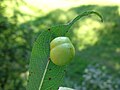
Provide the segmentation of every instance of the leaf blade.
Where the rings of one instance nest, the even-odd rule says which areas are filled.
[[[29,81],[27,86],[27,90],[57,90],[63,80],[64,74],[65,74],[65,70],[66,66],[58,66],[52,63],[50,59],[49,61],[49,56],[50,50],[49,45],[50,47],[50,41],[55,38],[59,36],[65,36],[65,35],[73,24],[82,17],[85,16],[89,15],[90,14],[94,14],[98,15],[101,19],[102,21],[102,18],[100,14],[96,12],[92,11],[87,11],[89,12],[85,12],[79,15],[69,23],[65,25],[61,25],[55,26],[52,27],[47,30],[43,31],[38,37],[34,44],[32,51],[30,63],[29,74]]]

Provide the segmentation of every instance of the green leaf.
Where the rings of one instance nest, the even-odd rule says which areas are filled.
[[[33,46],[33,49],[32,50],[29,70],[29,77],[28,81],[27,90],[58,90],[58,89],[62,82],[64,77],[65,71],[66,66],[58,66],[52,63],[52,62],[49,57],[50,49],[50,41],[55,38],[59,36],[65,36],[68,31],[73,24],[82,17],[85,16],[89,15],[90,14],[94,14],[98,15],[101,19],[102,21],[102,17],[98,13],[93,11],[88,11],[90,12],[85,12],[79,15],[69,23],[64,25],[60,25],[52,27],[47,30],[43,31],[38,37]]]

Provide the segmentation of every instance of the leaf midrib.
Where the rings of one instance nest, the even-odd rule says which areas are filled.
[[[47,70],[50,60],[49,59],[45,68],[45,70],[43,74],[43,75],[39,88],[39,90],[41,90],[41,88],[43,84],[44,80]]]

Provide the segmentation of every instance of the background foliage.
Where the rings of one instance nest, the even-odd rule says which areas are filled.
[[[40,32],[45,29],[53,25],[66,23],[80,13],[87,10],[93,10],[97,11],[103,15],[104,19],[104,23],[100,23],[96,16],[90,16],[87,18],[80,19],[82,20],[73,26],[68,34],[76,48],[76,56],[72,62],[68,67],[66,74],[65,81],[62,86],[72,87],[78,89],[87,90],[91,88],[91,90],[104,90],[120,90],[120,77],[119,79],[120,71],[120,34],[120,29],[119,31],[120,25],[120,5],[109,5],[105,6],[99,5],[82,5],[74,7],[69,8],[68,10],[58,9],[47,12],[45,12],[41,9],[36,8],[21,0],[16,1],[14,0],[1,0],[0,3],[0,90],[25,90],[28,73],[28,67],[31,49],[34,41]]]

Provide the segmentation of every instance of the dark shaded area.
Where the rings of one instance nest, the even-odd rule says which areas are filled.
[[[81,13],[88,10],[94,10],[101,13],[102,16],[103,14],[104,20],[104,26],[101,30],[97,30],[97,34],[99,37],[99,39],[95,45],[91,46],[87,46],[87,48],[81,51],[78,51],[76,46],[76,55],[74,59],[70,65],[69,66],[67,72],[66,70],[66,75],[67,79],[69,77],[71,82],[72,81],[80,85],[83,80],[82,76],[85,68],[90,64],[96,65],[96,63],[101,65],[101,67],[105,66],[107,68],[106,71],[111,74],[112,74],[114,78],[115,78],[119,77],[120,73],[120,68],[116,68],[116,64],[120,65],[120,18],[118,10],[118,6],[104,6],[88,5],[86,6],[82,6],[74,8],[72,8],[66,12],[61,10],[56,10],[51,12],[45,16],[41,17],[39,17],[34,20],[29,21],[20,25],[17,23],[17,19],[18,15],[23,16],[20,11],[14,10],[14,16],[10,18],[12,18],[13,22],[10,22],[8,18],[4,16],[5,7],[0,6],[0,17],[0,90],[25,90],[25,86],[24,84],[26,80],[26,77],[22,78],[22,73],[25,73],[28,69],[28,65],[30,57],[30,54],[32,47],[34,41],[42,30],[47,29],[51,26],[58,24],[63,24],[67,22],[73,18],[80,13]],[[76,23],[71,29],[68,35],[70,38],[75,37],[74,32],[73,34],[74,29],[79,27],[79,23]],[[70,85],[62,84],[70,87],[74,87],[74,85]],[[82,23],[87,18],[83,18],[80,22]],[[65,18],[65,19],[60,18],[63,14]],[[73,42],[75,46],[79,42]],[[92,17],[92,19],[96,20],[96,17]],[[75,15],[71,14],[74,13]],[[51,80],[51,78],[48,79]],[[38,32],[35,31],[37,30]]]
[[[17,20],[17,16],[19,13],[19,12],[15,10],[14,13],[13,17],[10,18],[14,21],[12,22],[10,22],[8,18],[4,15],[4,11],[5,11],[7,6],[3,6],[2,2],[5,0],[1,0],[0,3],[0,90],[25,90],[25,85],[24,87],[23,83],[26,79],[20,77],[21,73],[25,72],[28,68],[28,57],[29,53],[31,50],[31,46],[29,42],[31,42],[31,38],[30,38],[32,33],[22,29],[23,27],[19,27]],[[27,28],[28,31],[30,29],[27,26],[23,28]]]

